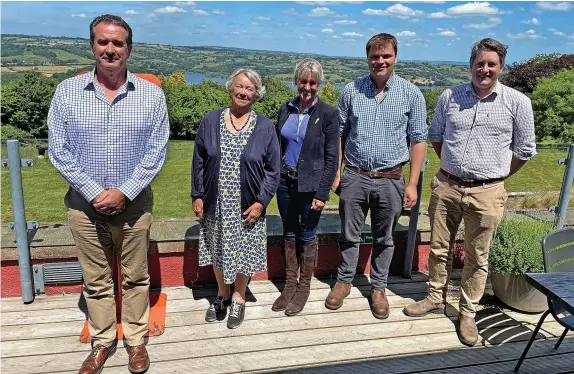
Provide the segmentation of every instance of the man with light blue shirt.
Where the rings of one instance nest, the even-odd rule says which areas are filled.
[[[489,250],[498,225],[502,219],[507,195],[504,184],[504,179],[515,173],[531,158],[536,155],[533,112],[530,99],[523,94],[497,81],[505,62],[507,47],[492,38],[484,38],[472,47],[470,61],[472,81],[444,91],[439,98],[429,132],[429,138],[440,160],[440,169],[431,184],[432,193],[428,208],[431,228],[429,263],[429,292],[426,298],[403,309],[408,316],[419,317],[431,313],[444,313],[443,293],[447,287],[448,275],[447,263],[451,252],[452,245],[462,219],[465,227],[465,255],[459,306],[459,326],[457,330],[459,339],[464,345],[473,346],[478,342],[478,332],[475,320],[477,306],[484,292],[488,271]]]
[[[112,15],[104,15],[95,18],[90,25],[90,41],[96,66],[93,71],[64,81],[58,85],[52,101],[48,117],[50,160],[70,186],[65,198],[69,223],[75,242],[83,277],[83,291],[88,309],[88,326],[92,341],[92,351],[79,370],[80,374],[99,373],[108,357],[116,351],[116,310],[114,296],[113,267],[115,255],[119,256],[123,281],[122,288],[122,325],[129,361],[128,368],[131,373],[144,373],[150,364],[143,338],[148,331],[149,305],[149,280],[147,258],[152,213],[153,197],[150,185],[165,161],[169,131],[167,108],[163,91],[157,86],[130,73],[126,64],[132,48],[132,30],[122,18]]]
[[[340,113],[340,152],[339,169],[332,187],[335,191],[340,190],[339,214],[341,219],[340,254],[337,282],[324,302],[328,309],[337,309],[341,307],[345,297],[349,295],[358,262],[361,233],[366,215],[371,210],[371,226],[373,238],[370,275],[372,288],[371,293],[371,308],[374,318],[385,319],[390,314],[386,291],[389,268],[394,251],[393,232],[403,207],[413,207],[416,203],[418,178],[425,158],[427,133],[425,100],[420,90],[411,83],[393,73],[397,59],[397,39],[389,34],[382,33],[372,37],[365,46],[370,74],[347,85],[339,100],[338,108]],[[405,186],[402,168],[410,160],[410,182]],[[341,165],[343,158],[346,165],[341,175]]]

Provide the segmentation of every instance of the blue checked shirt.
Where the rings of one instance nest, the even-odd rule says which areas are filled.
[[[393,170],[409,161],[409,143],[425,142],[427,137],[426,112],[426,106],[424,98],[421,92],[416,86],[395,74],[388,80],[382,99],[377,98],[377,90],[369,75],[347,84],[339,100],[338,107],[340,114],[340,136],[346,138],[344,157],[346,164],[368,171],[380,171]]]
[[[115,99],[110,103],[102,89],[94,81],[94,70],[92,72],[65,80],[58,85],[52,101],[48,116],[49,140],[49,156],[52,163],[72,188],[81,193],[90,203],[102,190],[116,188],[132,201],[157,175],[165,161],[169,131],[169,124],[165,97],[161,88],[128,72],[126,83],[120,89]]]
[[[479,98],[474,91],[471,83],[456,86],[443,92],[438,100],[432,123],[429,129],[429,138],[431,142],[442,142],[441,159],[441,168],[449,173],[464,179],[482,180],[508,177],[513,155],[518,159],[527,160],[536,155],[533,112],[530,99],[520,92],[498,82],[493,91],[483,99]]]

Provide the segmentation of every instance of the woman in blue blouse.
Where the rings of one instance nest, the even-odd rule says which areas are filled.
[[[252,105],[263,98],[265,91],[259,75],[254,70],[242,68],[232,74],[226,84],[231,100],[230,107],[207,113],[202,120],[196,136],[192,170],[192,192],[193,210],[200,220],[199,266],[213,265],[218,285],[218,296],[206,312],[206,321],[211,322],[224,319],[230,305],[230,313],[227,322],[227,328],[236,328],[243,322],[245,310],[245,293],[249,278],[253,273],[267,270],[267,240],[265,210],[275,193],[279,182],[280,164],[280,152],[275,128],[271,120],[252,110]],[[231,294],[230,286],[233,282],[235,291]]]
[[[317,93],[323,78],[323,70],[321,64],[313,59],[305,59],[297,63],[294,74],[294,81],[299,95],[280,106],[278,113],[278,124],[277,129],[281,152],[281,176],[277,196],[277,200],[284,227],[284,248],[286,272],[286,285],[281,295],[272,306],[273,311],[285,311],[285,315],[292,316],[301,312],[309,296],[310,284],[318,254],[318,245],[316,230],[322,210],[329,197],[329,192],[337,171],[339,152],[339,115],[337,109],[321,101]],[[297,280],[297,273],[300,268],[299,282]]]

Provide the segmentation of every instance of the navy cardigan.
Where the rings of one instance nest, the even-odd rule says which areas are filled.
[[[338,169],[339,149],[339,113],[337,109],[319,100],[309,114],[310,116],[306,132],[304,137],[297,167],[298,173],[298,192],[315,192],[315,198],[324,201],[329,200],[329,193]],[[281,131],[290,114],[287,102],[282,104],[278,111],[278,117],[277,135],[281,145],[281,155],[285,153],[286,145],[282,142]]]
[[[241,206],[243,212],[255,202],[259,202],[267,207],[276,192],[279,183],[280,171],[280,150],[274,125],[271,120],[258,113],[256,124],[240,158],[240,172]],[[224,109],[208,112],[203,118],[196,135],[192,168],[191,198],[202,198],[203,202],[204,215],[215,216],[221,156],[220,139],[220,118]]]

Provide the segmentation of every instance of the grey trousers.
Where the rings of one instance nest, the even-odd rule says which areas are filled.
[[[371,227],[373,239],[370,274],[372,287],[376,289],[385,289],[387,285],[388,273],[394,250],[394,244],[392,235],[401,213],[405,186],[404,179],[371,178],[345,167],[341,179],[341,191],[339,205],[339,211],[341,222],[341,232],[339,240],[340,257],[337,281],[343,283],[351,283],[355,275],[358,262],[362,228],[367,214],[370,208],[371,214]]]

